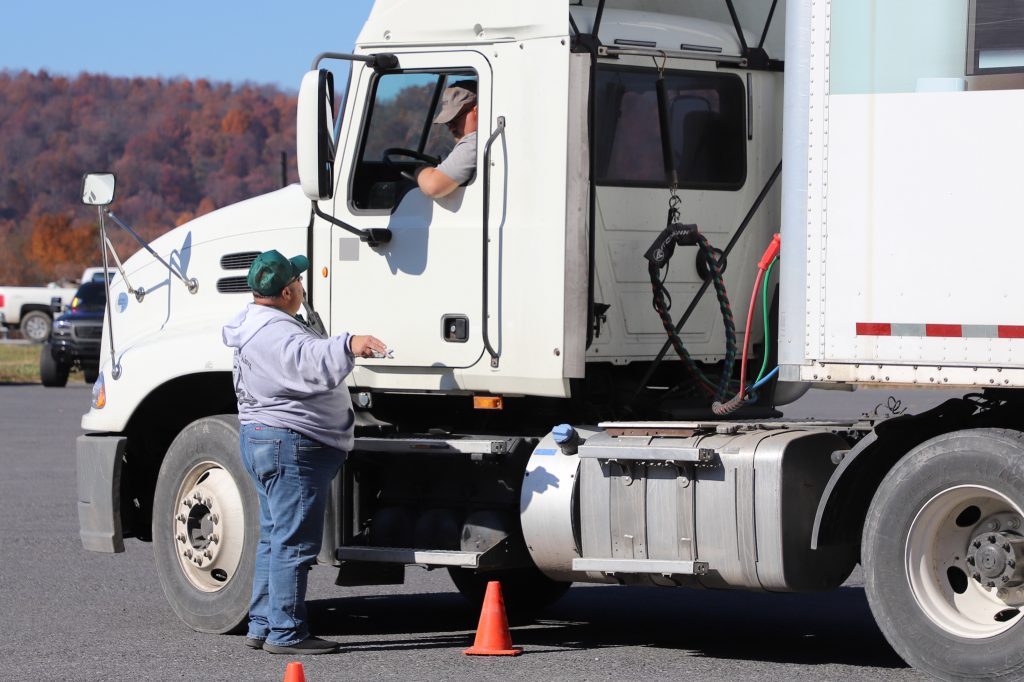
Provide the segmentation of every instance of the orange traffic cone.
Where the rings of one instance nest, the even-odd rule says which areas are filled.
[[[469,655],[518,655],[522,653],[522,648],[512,646],[511,639],[500,584],[497,580],[488,582],[477,631],[473,646],[462,653]]]
[[[301,662],[290,662],[287,665],[283,682],[306,682],[305,679],[303,665]]]

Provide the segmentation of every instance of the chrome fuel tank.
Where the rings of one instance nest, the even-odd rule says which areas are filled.
[[[834,468],[831,453],[849,448],[845,440],[828,428],[791,423],[732,424],[674,423],[601,424],[602,430],[578,430],[582,441],[575,454],[564,454],[550,434],[539,443],[528,464],[521,501],[521,522],[528,547],[536,564],[552,578],[564,580],[794,591],[829,589],[842,583],[856,563],[856,546],[810,549],[811,532],[818,500]]]

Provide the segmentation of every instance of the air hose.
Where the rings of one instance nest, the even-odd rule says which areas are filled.
[[[719,416],[725,416],[735,411],[742,405],[747,393],[755,387],[748,388],[745,383],[746,379],[747,351],[754,310],[756,305],[758,292],[766,272],[772,265],[780,250],[780,234],[775,234],[770,244],[759,261],[757,274],[750,301],[746,323],[740,373],[740,390],[734,397],[723,404],[719,398],[712,405],[712,411]]]

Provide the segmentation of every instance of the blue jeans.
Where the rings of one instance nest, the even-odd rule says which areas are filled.
[[[240,446],[243,463],[254,482],[259,499],[260,517],[260,535],[256,554],[248,636],[282,646],[295,644],[309,637],[305,601],[308,573],[321,548],[325,510],[330,485],[347,454],[290,430],[257,424],[243,424],[240,433]]]

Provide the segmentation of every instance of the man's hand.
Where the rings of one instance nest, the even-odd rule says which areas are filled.
[[[373,357],[375,352],[381,354],[385,353],[387,348],[385,344],[377,338],[370,335],[352,335],[350,338],[350,348],[354,356],[358,357],[367,358]]]

